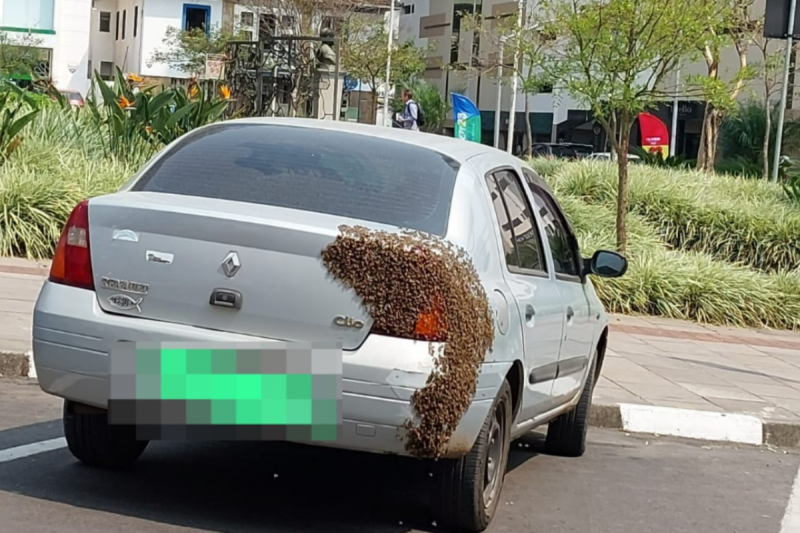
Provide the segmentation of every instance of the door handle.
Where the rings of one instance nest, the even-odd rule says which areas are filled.
[[[569,320],[573,318],[575,313],[574,312],[573,308],[570,306],[569,306],[566,311],[566,316],[567,320]]]
[[[535,310],[533,306],[529,304],[528,304],[525,309],[525,317],[526,321],[530,321],[534,318],[535,314]]]

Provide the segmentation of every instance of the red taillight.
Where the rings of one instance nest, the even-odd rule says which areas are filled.
[[[94,284],[89,243],[89,236],[88,201],[83,201],[74,208],[60,237],[51,266],[49,281],[56,283],[94,290]]]

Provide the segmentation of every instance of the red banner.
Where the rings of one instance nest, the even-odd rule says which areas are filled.
[[[657,117],[649,113],[640,113],[638,117],[642,141],[642,148],[647,151],[658,153],[664,158],[668,157],[669,153],[669,133],[666,125]]]

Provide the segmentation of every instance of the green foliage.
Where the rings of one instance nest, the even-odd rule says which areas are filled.
[[[383,19],[365,15],[354,15],[347,20],[342,29],[342,39],[340,43],[341,66],[352,77],[370,85],[374,93],[384,80],[389,53],[387,45],[388,41],[388,33]],[[417,47],[412,40],[394,44],[391,56],[391,83],[400,86],[405,85],[424,71],[427,50]]]
[[[45,57],[41,48],[42,40],[30,34],[22,34],[12,39],[8,33],[0,31],[0,77],[20,77],[31,78],[44,61]]]
[[[681,169],[685,168],[689,168],[689,164],[684,156],[680,155],[670,155],[665,158],[656,153],[645,150],[640,147],[634,147],[634,153],[640,157],[641,162],[648,165],[663,168],[677,168]]]
[[[711,243],[719,243],[736,230],[727,229],[724,219],[719,226],[705,228],[717,234],[708,238],[705,248],[696,241],[671,239],[678,231],[665,232],[657,215],[674,196],[679,204],[681,185],[691,187],[687,196],[705,194],[715,204],[713,208],[719,211],[726,208],[716,203],[725,198],[729,207],[738,204],[760,204],[768,208],[787,207],[780,197],[780,189],[763,182],[728,178],[710,178],[705,174],[689,171],[673,171],[649,168],[645,165],[634,167],[631,177],[632,212],[627,215],[630,245],[627,255],[631,267],[623,278],[593,280],[599,295],[609,311],[628,314],[644,314],[733,326],[800,329],[800,272],[768,273],[734,262],[734,258],[715,253]],[[606,200],[613,196],[614,170],[611,163],[583,162],[562,162],[555,171],[552,160],[535,159],[530,162],[553,186],[576,231],[584,254],[614,245],[614,203]],[[800,255],[800,243],[796,241],[791,245],[795,256]],[[707,181],[698,185],[691,184],[699,180]]]
[[[27,93],[12,84],[4,82],[0,87],[0,166],[18,149],[23,139],[21,134],[24,129],[36,116],[39,111],[37,104]],[[12,101],[12,94],[15,98]]]
[[[797,271],[800,264],[800,207],[787,202],[780,187],[761,180],[747,180],[692,171],[666,170],[639,165],[631,168],[630,185],[630,212],[648,223],[666,244],[680,250],[705,254],[717,261],[745,265],[756,271],[767,273]],[[581,198],[586,202],[609,208],[615,206],[616,191],[615,166],[607,163],[580,162],[566,165],[551,179],[563,193]]]
[[[760,177],[762,173],[762,166],[764,155],[764,138],[766,134],[766,109],[763,103],[755,100],[748,100],[735,108],[735,112],[725,117],[722,123],[720,131],[719,147],[723,161],[725,171],[729,173],[736,173],[753,177]],[[787,120],[784,125],[783,138],[784,146],[800,146],[800,121],[794,120]],[[774,106],[770,110],[772,118],[770,126],[770,153],[766,155],[771,164],[774,152],[774,141],[777,131],[777,123],[778,107]],[[716,170],[720,171],[718,163]],[[737,167],[741,170],[736,171]]]
[[[786,181],[781,184],[787,197],[790,201],[800,206],[800,174],[795,174],[788,177]]]
[[[414,96],[414,100],[420,104],[426,119],[425,125],[420,129],[430,133],[441,133],[443,125],[450,110],[450,105],[449,98],[444,97],[436,86],[422,79],[414,78],[402,87],[411,90]],[[397,97],[391,103],[393,112],[401,112],[405,108],[401,98]]]
[[[157,93],[155,87],[137,88],[135,83],[126,80],[121,71],[117,69],[115,82],[109,87],[96,72],[95,81],[104,101],[102,105],[91,98],[86,107],[94,129],[106,132],[106,152],[124,159],[140,150],[154,149],[167,144],[193,129],[220,119],[228,102],[195,86],[189,92],[179,87],[161,88]]]
[[[209,28],[207,32],[202,29],[183,30],[176,27],[168,27],[162,42],[163,47],[154,51],[153,58],[154,62],[167,64],[180,71],[192,74],[196,74],[205,71],[205,60],[207,54],[222,54],[232,37],[216,27]]]

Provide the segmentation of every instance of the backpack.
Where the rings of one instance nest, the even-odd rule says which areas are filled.
[[[420,129],[421,128],[425,126],[425,116],[422,108],[419,103],[415,101],[414,104],[416,105],[417,111],[417,125]]]

